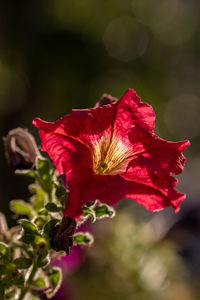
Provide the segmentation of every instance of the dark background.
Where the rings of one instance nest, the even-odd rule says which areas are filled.
[[[184,210],[188,203],[192,205],[199,202],[200,188],[199,180],[200,170],[200,158],[199,154],[200,140],[200,6],[199,0],[159,0],[145,0],[141,1],[133,0],[91,0],[11,1],[0,2],[0,128],[2,137],[6,135],[9,130],[19,126],[30,130],[40,143],[37,130],[31,124],[32,120],[37,116],[49,121],[54,121],[65,114],[70,113],[72,108],[83,108],[92,107],[103,93],[109,93],[113,96],[120,98],[129,87],[135,89],[143,101],[153,105],[157,117],[156,132],[162,137],[173,141],[185,139],[190,139],[192,145],[186,153],[188,160],[184,174],[179,176],[181,183],[177,186],[181,191],[187,193],[187,199],[182,206]],[[1,168],[0,177],[0,189],[1,193],[0,208],[10,218],[9,201],[12,199],[28,197],[26,186],[28,179],[15,176],[4,158],[3,142],[1,142],[0,151]],[[142,207],[144,212],[140,214],[142,219],[146,217],[146,213]]]

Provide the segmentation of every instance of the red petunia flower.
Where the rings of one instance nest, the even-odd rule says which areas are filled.
[[[123,198],[133,199],[152,211],[157,211],[171,205],[178,213],[180,204],[185,199],[185,195],[174,190],[178,180],[169,174],[178,174],[183,171],[185,159],[182,152],[189,145],[189,141],[173,142],[165,141],[153,133],[155,116],[151,106],[142,102],[133,90],[129,89],[119,101],[101,106],[99,102],[93,109],[73,110],[71,114],[65,116],[54,123],[50,123],[37,118],[32,123],[39,128],[39,132],[42,142],[42,150],[47,152],[54,163],[58,172],[65,175],[70,193],[67,206],[64,213],[67,217],[74,218],[79,217],[82,212],[82,206],[87,202],[98,199],[102,202],[112,206]]]

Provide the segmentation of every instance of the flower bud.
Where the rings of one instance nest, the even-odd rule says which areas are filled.
[[[103,94],[100,99],[95,105],[94,108],[95,108],[109,104],[111,104],[117,102],[118,100],[119,99],[115,98],[108,94]]]
[[[35,162],[35,158],[39,155],[39,151],[37,147],[36,143],[33,137],[28,131],[28,130],[21,128],[16,128],[8,132],[8,134],[5,138],[5,149],[6,155],[10,163],[14,169],[27,169],[31,168],[34,164]]]
[[[73,236],[76,230],[76,222],[75,220],[64,216],[60,225],[55,226],[50,232],[49,234],[51,247],[56,250],[59,251],[64,250],[68,256],[69,254],[69,246],[70,248],[73,244]]]

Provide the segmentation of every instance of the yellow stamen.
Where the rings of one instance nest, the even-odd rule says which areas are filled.
[[[93,164],[94,172],[97,174],[111,175],[115,175],[124,171],[125,171],[131,156],[133,155],[133,151],[131,147],[127,145],[118,137],[113,137],[111,142],[111,140],[110,136],[106,135],[99,140],[101,141],[94,141],[93,144],[92,152]]]

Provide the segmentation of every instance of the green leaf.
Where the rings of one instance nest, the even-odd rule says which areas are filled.
[[[49,160],[45,159],[37,158],[37,163],[36,163],[38,171],[40,176],[40,180],[39,182],[41,186],[48,194],[51,193],[52,189],[53,189],[52,178],[53,174],[52,169],[51,169]]]
[[[49,160],[42,158],[38,157],[37,160],[37,168],[40,175],[42,176],[49,173],[50,169],[50,164]]]
[[[30,234],[26,233],[28,234],[25,233],[23,234],[22,234],[21,238],[19,240],[24,243],[27,244],[32,244],[34,242],[35,238],[35,234],[30,233],[32,234]]]
[[[89,216],[91,217],[91,221],[94,222],[96,221],[96,215],[92,207],[84,206],[82,208],[84,218],[85,217]]]
[[[21,219],[17,222],[20,224],[21,224],[24,230],[20,239],[20,241],[21,241],[27,244],[35,242],[34,241],[36,236],[40,236],[40,233],[39,233],[37,228],[35,224],[25,219]]]
[[[29,184],[29,189],[32,193],[36,194],[35,195],[31,197],[31,201],[33,204],[34,209],[37,211],[37,212],[43,208],[44,208],[45,202],[45,192],[38,186],[40,185],[32,184],[30,186]]]
[[[76,245],[84,244],[85,245],[90,245],[92,244],[94,239],[93,240],[93,236],[88,232],[79,232],[75,234],[73,238],[73,244]]]
[[[5,266],[6,270],[5,271],[7,275],[10,279],[16,279],[19,274],[17,267],[13,262],[8,262]]]
[[[56,267],[57,268],[53,268],[49,269],[48,273],[47,274],[48,279],[51,286],[51,289],[46,292],[48,293],[46,293],[49,298],[52,297],[56,293],[60,286],[62,281],[62,272],[60,268]]]
[[[20,219],[18,222],[23,228],[25,232],[25,233],[39,235],[38,229],[37,228],[35,224],[25,219]]]
[[[16,258],[14,261],[15,266],[16,265],[18,269],[28,269],[32,264],[32,260],[28,258],[22,257],[18,257],[20,258]]]
[[[35,288],[38,289],[44,289],[46,285],[45,283],[45,279],[42,277],[37,278],[36,280],[32,281],[31,285]]]
[[[111,207],[105,204],[97,206],[96,205],[93,209],[96,215],[96,218],[101,219],[99,218],[109,217],[113,217],[115,216],[115,212],[114,208]]]
[[[9,253],[9,249],[7,245],[5,243],[1,242],[0,243],[0,257],[8,257]]]
[[[34,217],[33,216],[32,208],[30,204],[25,202],[26,201],[20,200],[12,200],[10,203],[10,208],[14,213],[19,214],[26,215],[30,218]]]
[[[34,221],[34,222],[40,230],[42,229],[46,221],[45,219],[41,217],[37,217]]]
[[[59,199],[63,197],[66,193],[66,189],[64,187],[60,182],[59,184],[55,184],[56,188],[56,197]]]
[[[45,224],[43,232],[43,236],[48,237],[49,235],[49,233],[55,226],[59,221],[58,219],[53,219],[49,221]]]
[[[15,174],[20,175],[24,176],[22,175],[28,176],[32,178],[36,178],[37,176],[36,172],[32,170],[28,169],[29,170],[21,170],[17,169],[16,171],[15,169]]]
[[[41,209],[38,213],[39,215],[46,216],[48,215],[48,211],[45,209]]]
[[[92,202],[87,202],[86,205],[88,207],[94,206],[96,201],[90,201]]]
[[[53,212],[58,212],[62,210],[63,210],[62,206],[57,206],[55,203],[51,202],[52,203],[48,203],[45,207],[48,211]]]

